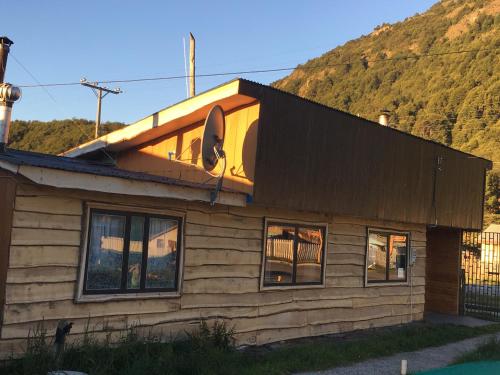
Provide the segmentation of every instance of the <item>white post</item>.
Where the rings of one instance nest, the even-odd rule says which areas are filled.
[[[407,375],[407,360],[402,360],[401,363],[401,375]]]

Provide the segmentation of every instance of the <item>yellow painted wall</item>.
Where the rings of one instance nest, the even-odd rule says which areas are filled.
[[[194,182],[209,183],[215,184],[215,180],[203,170],[201,156],[201,141],[203,130],[203,121],[166,135],[133,149],[125,151],[118,155],[117,162],[118,167],[125,169],[186,180]],[[251,194],[253,193],[253,185],[259,111],[259,102],[235,110],[226,114],[226,131],[224,147],[226,154],[227,166],[223,186],[229,188]],[[171,153],[175,161],[169,161],[169,153]],[[220,164],[213,172],[218,172]]]

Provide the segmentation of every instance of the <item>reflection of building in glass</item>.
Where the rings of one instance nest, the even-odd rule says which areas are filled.
[[[406,275],[408,244],[407,235],[398,234],[394,234],[387,232],[382,232],[370,231],[369,236],[367,259],[367,282],[382,281],[405,281]]]
[[[323,251],[323,234],[321,230],[317,228],[292,227],[275,225],[269,225],[266,246],[266,261],[265,282],[278,284],[285,283],[301,283],[320,282]]]

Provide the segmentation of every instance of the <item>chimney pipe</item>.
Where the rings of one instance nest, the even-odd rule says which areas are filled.
[[[7,60],[10,49],[10,47],[13,43],[10,39],[4,36],[0,36],[0,83],[3,83],[4,81],[5,72],[7,64]]]
[[[380,125],[385,126],[390,126],[389,123],[390,115],[390,111],[389,111],[385,109],[381,111],[378,121]]]
[[[5,72],[6,68],[8,55],[11,46],[14,43],[8,38],[4,36],[0,38],[0,152],[4,152],[6,150],[6,146],[8,142],[11,120],[12,104],[21,97],[21,89],[8,83],[4,83]]]
[[[191,97],[195,96],[195,39],[192,33],[190,33],[190,54],[189,59],[190,57],[189,76],[189,97]]]

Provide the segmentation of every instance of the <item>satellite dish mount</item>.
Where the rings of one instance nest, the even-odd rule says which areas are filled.
[[[223,148],[225,133],[225,121],[224,112],[221,106],[215,105],[209,112],[205,121],[202,142],[202,156],[203,166],[206,172],[217,179],[217,182],[214,190],[210,194],[210,202],[213,206],[222,187],[224,174],[226,169],[226,157]],[[219,162],[221,162],[221,171],[218,173],[214,173],[214,171]]]

